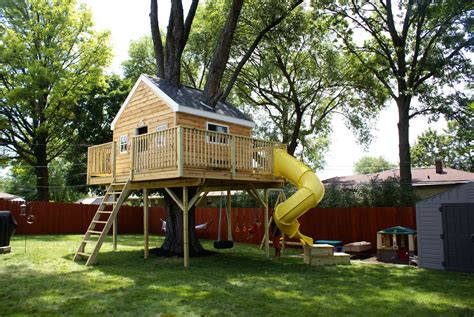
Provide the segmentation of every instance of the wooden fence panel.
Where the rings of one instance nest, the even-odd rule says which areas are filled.
[[[416,229],[416,213],[414,207],[362,208],[315,208],[306,213],[299,219],[301,232],[318,240],[340,240],[344,243],[356,241],[370,241],[375,249],[376,243],[376,232],[382,229],[399,225]],[[68,204],[63,203],[33,202],[28,204],[27,211],[35,216],[34,224],[28,224],[25,216],[20,216],[20,203],[16,203],[0,200],[0,210],[10,210],[18,223],[16,234],[83,234],[86,230],[97,209],[98,205]],[[264,222],[263,209],[259,208],[232,208],[231,227],[233,239],[238,242],[259,244],[263,236],[263,226]],[[122,234],[139,234],[143,232],[143,207],[123,206],[119,213],[118,224],[118,232]],[[196,225],[212,221],[205,232],[201,232],[198,237],[217,241],[219,223],[218,218],[219,208],[196,208]],[[163,235],[160,219],[166,220],[165,209],[153,206],[150,210],[150,233]],[[223,207],[221,223],[221,239],[227,239],[227,215]],[[261,224],[253,234],[248,231],[258,220]]]

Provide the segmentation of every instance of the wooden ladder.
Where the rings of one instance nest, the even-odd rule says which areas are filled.
[[[74,257],[75,262],[83,258],[87,258],[86,266],[95,264],[100,249],[108,234],[113,223],[117,217],[119,209],[130,193],[130,187],[131,181],[129,180],[125,183],[111,183],[101,203],[88,228]],[[91,244],[92,252],[86,252],[86,245]],[[106,210],[106,206],[112,206],[112,210]],[[98,237],[96,241],[94,238]]]

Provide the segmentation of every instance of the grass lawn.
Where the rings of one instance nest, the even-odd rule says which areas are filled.
[[[203,258],[191,258],[191,268],[184,269],[180,258],[158,258],[152,255],[146,262],[142,257],[142,236],[119,236],[119,251],[112,252],[111,243],[105,243],[98,259],[99,264],[93,267],[71,261],[72,255],[80,241],[80,235],[63,235],[59,236],[28,236],[26,255],[23,236],[15,236],[11,244],[14,253],[0,256],[0,316],[20,315],[97,315],[104,316],[119,315],[142,316],[160,315],[165,316],[187,315],[306,316],[338,316],[343,315],[370,316],[391,315],[434,316],[474,316],[474,274],[468,274],[392,266],[355,263],[349,266],[316,267],[303,264],[301,259],[288,257],[275,260],[266,260],[256,246],[239,244],[233,249],[219,251],[217,255]],[[202,241],[206,249],[212,249],[211,241]],[[161,244],[161,238],[153,237],[154,245]]]

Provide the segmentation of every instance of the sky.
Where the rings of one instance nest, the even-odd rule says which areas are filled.
[[[354,163],[363,156],[382,156],[387,160],[394,163],[398,163],[398,137],[397,130],[398,114],[396,105],[392,102],[380,115],[374,130],[374,140],[366,151],[357,143],[356,139],[345,126],[342,117],[335,117],[332,122],[333,134],[331,138],[330,149],[326,156],[326,163],[324,168],[316,173],[322,179],[338,176],[352,175]],[[91,8],[96,29],[102,30],[106,29],[111,32],[111,38],[114,54],[114,58],[109,71],[121,74],[121,64],[128,56],[128,48],[131,41],[150,34],[149,11],[150,2],[146,0],[80,0]],[[426,118],[421,117],[410,120],[410,141],[412,145],[418,136],[429,127],[438,130],[446,127],[446,122],[442,121],[428,124]],[[158,0],[159,21],[162,28],[166,26],[170,4],[169,0]],[[185,0],[184,5],[185,9],[190,2]]]

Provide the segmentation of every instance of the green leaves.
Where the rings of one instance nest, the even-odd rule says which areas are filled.
[[[371,174],[391,169],[396,167],[396,164],[386,161],[382,156],[376,157],[364,156],[357,161],[354,165],[354,172],[357,174]]]
[[[0,93],[3,97],[0,106],[0,119],[9,123],[0,130],[0,146],[6,148],[23,160],[34,166],[45,166],[69,147],[75,135],[74,124],[80,110],[79,101],[90,92],[92,88],[104,84],[102,75],[112,56],[108,42],[111,35],[107,32],[97,32],[92,29],[91,12],[82,5],[78,7],[75,0],[33,0],[29,1],[6,1],[0,10],[0,29],[6,30],[0,34]]]

